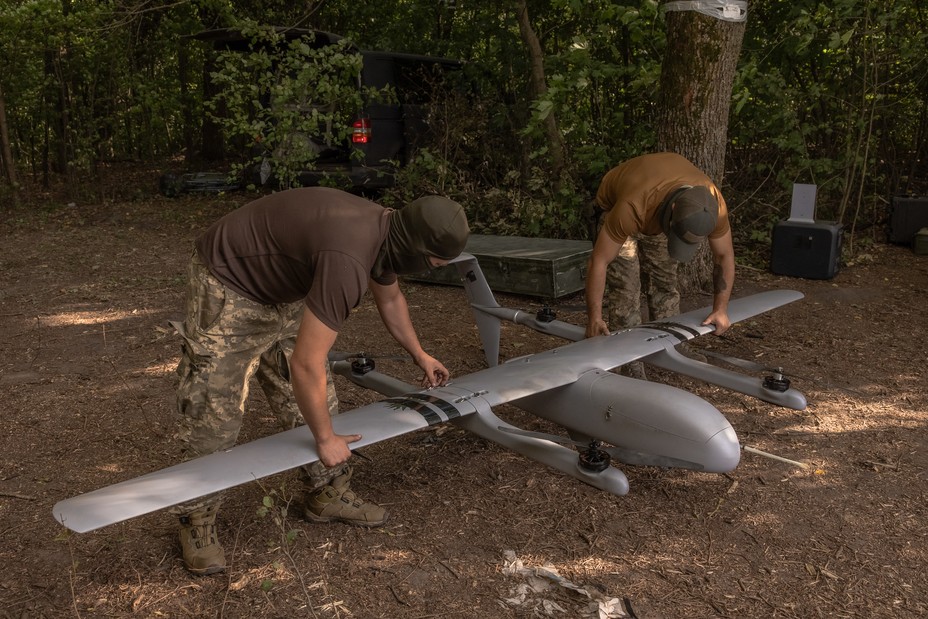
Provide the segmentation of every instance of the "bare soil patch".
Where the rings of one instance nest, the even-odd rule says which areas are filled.
[[[247,199],[242,195],[113,201],[8,213],[0,225],[0,561],[0,617],[541,617],[543,599],[560,605],[566,617],[585,617],[586,599],[562,587],[529,596],[521,605],[506,602],[526,580],[503,573],[507,550],[530,567],[552,564],[569,582],[628,601],[641,619],[708,617],[922,617],[928,614],[926,515],[926,291],[928,260],[901,246],[877,245],[828,282],[785,278],[740,267],[736,296],[773,288],[799,289],[806,299],[734,327],[725,338],[701,338],[696,345],[786,368],[810,402],[806,412],[791,411],[653,369],[652,378],[692,390],[725,412],[744,444],[812,464],[808,471],[746,454],[736,471],[725,476],[625,466],[632,490],[623,498],[607,495],[453,427],[440,427],[367,448],[357,464],[356,488],[362,496],[389,506],[393,519],[371,531],[339,525],[310,525],[291,515],[279,523],[257,514],[266,495],[285,502],[295,487],[293,475],[283,475],[229,491],[220,517],[221,535],[232,564],[224,575],[198,578],[186,574],[178,557],[174,523],[165,513],[154,514],[84,535],[70,535],[50,515],[56,501],[176,463],[173,371],[180,345],[166,322],[181,315],[184,268],[194,237],[207,223]],[[460,288],[406,284],[414,319],[425,346],[458,376],[483,367],[482,351]],[[398,353],[369,302],[358,309],[339,338],[339,349],[383,356]],[[503,356],[512,357],[559,345],[553,340],[513,326],[504,330]],[[277,431],[257,388],[250,401],[242,442]],[[339,381],[343,410],[378,397]],[[411,382],[418,378],[411,363],[382,360],[378,366]],[[500,413],[531,430],[554,430],[514,409]],[[573,298],[558,317],[582,322],[581,299]],[[501,295],[501,303],[534,311],[536,300]],[[685,309],[707,305],[709,296],[687,298]]]

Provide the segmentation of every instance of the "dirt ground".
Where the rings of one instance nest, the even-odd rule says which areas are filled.
[[[704,337],[693,345],[784,367],[810,403],[801,413],[652,369],[650,378],[691,390],[716,406],[730,421],[744,444],[812,465],[806,469],[745,453],[736,471],[725,475],[625,466],[632,490],[624,497],[611,496],[449,425],[367,447],[358,462],[355,486],[360,495],[390,507],[392,519],[373,531],[341,525],[311,525],[276,509],[294,494],[296,476],[289,473],[231,490],[220,514],[221,537],[232,565],[222,576],[192,577],[181,566],[173,521],[161,512],[85,534],[70,534],[51,517],[56,501],[177,463],[173,375],[180,344],[166,322],[181,315],[184,268],[194,237],[208,222],[245,200],[240,195],[108,201],[7,212],[0,229],[0,618],[79,617],[411,617],[590,617],[589,598],[562,582],[540,592],[525,586],[537,582],[506,567],[553,567],[562,578],[599,600],[624,599],[641,619],[701,618],[920,617],[928,616],[926,468],[926,291],[928,259],[899,246],[875,245],[829,281],[795,280],[740,266],[735,297],[778,287],[801,290],[806,298],[735,327],[724,338]],[[407,283],[404,287],[424,346],[459,376],[483,367],[482,352],[460,288]],[[371,303],[364,303],[339,335],[338,348],[385,357],[400,351],[382,328]],[[558,346],[556,341],[512,325],[504,330],[504,358]],[[277,431],[257,388],[248,406],[242,442]],[[350,409],[378,398],[339,380],[342,408]],[[550,432],[556,429],[515,409],[498,412],[527,429]],[[413,364],[382,359],[377,367],[413,382],[417,377]],[[580,322],[582,298],[562,299],[559,318]],[[501,304],[534,311],[538,300],[500,295]],[[709,297],[686,298],[684,310],[709,304]],[[266,495],[274,501],[269,515],[258,515]]]

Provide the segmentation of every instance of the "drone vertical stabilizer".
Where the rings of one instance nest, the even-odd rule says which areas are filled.
[[[492,367],[498,365],[499,357],[501,328],[499,319],[485,312],[478,311],[477,307],[500,308],[476,259],[473,255],[464,253],[451,262],[458,270],[463,282],[468,301],[471,305],[488,366]]]
[[[469,254],[463,254],[451,262],[456,266],[463,282],[468,300],[471,306],[489,368],[499,364],[501,321],[505,320],[531,328],[537,331],[571,341],[578,341],[584,339],[584,327],[557,320],[542,313],[534,314],[510,308],[500,307],[475,257]]]

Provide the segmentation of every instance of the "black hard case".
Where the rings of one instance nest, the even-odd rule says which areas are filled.
[[[773,227],[771,258],[771,271],[776,274],[811,279],[831,279],[839,272],[843,231],[843,226],[835,222],[799,222],[786,220],[777,224]]]

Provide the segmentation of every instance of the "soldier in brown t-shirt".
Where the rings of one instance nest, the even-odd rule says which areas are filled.
[[[715,324],[717,336],[724,333],[730,325],[727,310],[735,274],[734,254],[726,204],[716,185],[701,171],[684,157],[674,153],[654,153],[633,158],[610,170],[602,180],[594,202],[602,212],[602,221],[589,263],[586,284],[586,298],[588,318],[586,337],[610,333],[603,315],[603,301],[608,279],[614,318],[625,328],[640,323],[640,276],[643,268],[649,277],[648,300],[652,320],[679,314],[679,294],[677,290],[677,263],[690,260],[703,239],[707,238],[715,261],[713,310],[702,324]]]
[[[311,187],[289,190],[262,197],[220,218],[199,237],[189,268],[185,323],[176,325],[185,340],[179,368],[178,405],[181,416],[180,438],[190,458],[233,447],[238,437],[250,378],[255,376],[283,430],[305,421],[314,436],[320,460],[304,469],[307,494],[303,516],[313,522],[343,521],[366,526],[378,526],[388,518],[384,508],[358,498],[350,488],[349,445],[362,437],[335,435],[330,417],[339,411],[327,358],[342,324],[369,289],[387,329],[424,371],[423,385],[443,385],[450,377],[446,367],[423,350],[412,324],[407,305],[396,278],[446,264],[463,251],[469,231],[462,206],[438,195],[421,198],[396,211],[332,188]],[[225,557],[216,535],[215,520],[219,495],[173,509],[181,523],[180,536],[185,566],[195,574],[210,574],[225,569]]]

